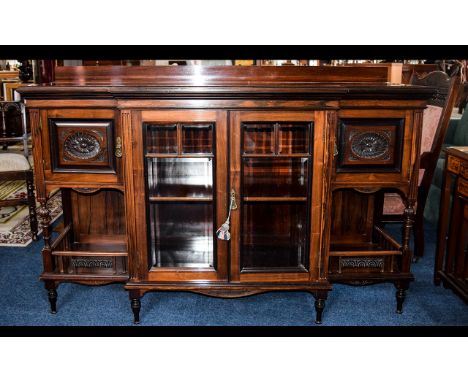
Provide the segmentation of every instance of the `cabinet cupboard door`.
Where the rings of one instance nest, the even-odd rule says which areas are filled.
[[[320,249],[319,240],[322,222],[321,209],[323,170],[323,157],[326,144],[324,124],[325,112],[281,112],[234,112],[231,117],[230,176],[231,187],[235,193],[238,209],[232,212],[231,269],[231,280],[236,281],[270,281],[301,282],[318,278]]]
[[[146,277],[152,281],[219,281],[227,279],[227,255],[228,241],[216,240],[216,229],[225,221],[228,197],[227,184],[227,119],[226,112],[203,110],[176,110],[172,111],[146,111],[138,112],[137,121],[133,120],[137,134],[142,134],[134,141],[143,143],[138,151],[138,160],[143,162],[141,168],[144,176],[139,178],[141,194],[136,190],[138,199],[144,194],[145,204],[143,209],[138,209],[139,216],[136,221],[146,221],[146,236],[138,238],[138,245],[147,247],[141,251],[147,254],[144,260]]]
[[[402,110],[355,110],[341,110],[338,114],[338,119],[336,135],[336,148],[337,154],[335,160],[334,183],[345,186],[353,185],[367,187],[382,185],[408,184],[414,155],[413,148],[416,141],[417,129],[414,125],[414,117],[412,111]]]
[[[83,109],[55,109],[43,112],[41,127],[45,180],[71,186],[91,187],[97,183],[118,183],[122,181],[122,166],[123,146],[118,119],[114,110]]]

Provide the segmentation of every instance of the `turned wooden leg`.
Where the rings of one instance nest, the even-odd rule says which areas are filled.
[[[32,171],[28,173],[26,182],[27,188],[28,201],[29,215],[32,238],[36,242],[38,239],[37,233],[38,231],[38,226],[36,214],[36,201],[34,193],[34,189],[33,176]]]
[[[52,314],[56,314],[57,312],[56,304],[57,300],[57,295],[58,297],[57,291],[55,287],[48,289],[48,297],[50,305],[50,310]]]
[[[327,297],[327,292],[319,291],[321,292],[317,292],[314,294],[315,300],[315,304],[314,304],[316,312],[316,316],[315,323],[317,324],[321,324],[322,322],[322,316],[325,305],[325,301]]]
[[[403,289],[397,289],[396,295],[397,305],[396,313],[401,314],[402,312],[403,303],[406,296],[406,291]]]
[[[131,301],[131,307],[133,312],[134,318],[134,324],[139,324],[140,322],[140,317],[139,317],[141,305],[140,298],[132,298]]]
[[[319,298],[315,300],[315,302],[316,318],[315,323],[317,324],[321,324],[322,322],[322,315],[325,305],[325,300]]]
[[[401,314],[402,314],[402,310],[404,301],[406,296],[406,292],[409,286],[409,283],[396,283],[395,285],[397,289],[396,294],[396,298],[397,304],[396,313]]]

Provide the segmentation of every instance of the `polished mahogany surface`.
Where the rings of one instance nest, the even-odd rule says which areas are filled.
[[[27,106],[33,134],[37,190],[41,219],[44,226],[43,275],[52,310],[56,311],[57,283],[65,281],[88,283],[127,282],[135,322],[139,322],[140,298],[150,290],[186,290],[215,296],[235,297],[275,290],[305,290],[315,294],[316,321],[320,323],[330,282],[393,282],[397,289],[397,310],[401,312],[406,289],[412,279],[409,240],[416,194],[422,112],[434,89],[429,87],[387,84],[387,68],[264,67],[63,67],[56,70],[55,85],[19,88]],[[376,192],[383,188],[397,189],[408,201],[402,243],[395,241],[380,225],[374,209]],[[65,218],[57,239],[52,241],[47,199],[58,187],[63,191]],[[79,257],[80,272],[69,272],[68,260]],[[93,225],[105,218],[107,223],[98,229]],[[100,172],[100,162],[113,171]],[[55,120],[63,124],[53,128]]]

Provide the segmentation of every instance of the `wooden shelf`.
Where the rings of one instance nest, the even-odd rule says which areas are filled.
[[[207,153],[193,154],[195,153],[185,154],[175,154],[177,153],[169,154],[148,153],[146,155],[145,153],[145,158],[173,158],[177,159],[178,158],[182,159],[191,158],[214,158],[214,154]]]
[[[307,202],[307,197],[243,197],[243,201],[248,202]]]
[[[374,231],[375,235],[378,240],[375,242],[368,242],[330,243],[330,256],[350,257],[359,256],[379,256],[402,255],[402,246],[393,237],[380,227],[374,225]]]
[[[242,158],[269,158],[273,159],[288,158],[311,158],[311,155],[307,153],[295,153],[293,154],[242,154]]]
[[[85,257],[90,256],[95,257],[99,256],[100,257],[123,257],[128,256],[127,245],[123,242],[117,242],[113,243],[107,243],[103,244],[99,243],[76,243],[72,244],[72,248],[68,250],[57,250],[52,252],[52,255],[57,256],[76,256]]]
[[[210,197],[158,197],[150,196],[149,199],[150,202],[212,202],[214,198]]]

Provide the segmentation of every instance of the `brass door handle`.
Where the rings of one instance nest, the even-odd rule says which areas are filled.
[[[122,141],[120,137],[116,137],[115,148],[115,157],[120,158],[122,157]]]

